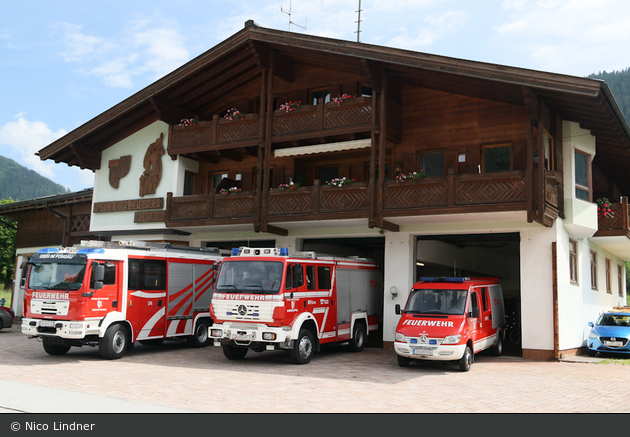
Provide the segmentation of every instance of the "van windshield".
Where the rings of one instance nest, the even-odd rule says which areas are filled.
[[[425,289],[412,289],[405,310],[406,313],[431,314],[463,315],[465,310],[466,298],[468,290]]]
[[[29,288],[34,290],[38,289],[43,290],[77,290],[81,288],[84,276],[86,264],[55,263],[33,263],[29,279]]]
[[[262,261],[224,261],[220,269],[216,288],[216,292],[229,293],[266,294],[277,294],[280,289],[284,264],[282,262]]]

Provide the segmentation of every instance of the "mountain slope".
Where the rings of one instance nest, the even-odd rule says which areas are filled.
[[[620,71],[607,72],[605,71],[589,75],[589,78],[602,80],[606,82],[612,92],[614,97],[626,120],[630,123],[630,68],[627,68]]]
[[[50,195],[70,192],[69,189],[53,182],[49,179],[44,177],[32,170],[27,169],[11,159],[0,156],[0,199],[27,200]]]

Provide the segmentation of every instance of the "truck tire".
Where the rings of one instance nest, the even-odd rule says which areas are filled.
[[[129,340],[126,329],[121,324],[115,324],[108,327],[103,338],[99,338],[99,353],[102,358],[107,359],[119,359],[124,355],[127,349]]]
[[[297,340],[294,342],[293,347],[290,351],[290,356],[292,363],[297,364],[306,364],[310,362],[314,353],[314,342],[313,335],[310,330],[306,329],[301,329]]]
[[[494,356],[500,356],[502,355],[503,347],[503,332],[501,331],[502,332],[498,332],[498,336],[497,343],[491,347],[491,354]]]
[[[66,354],[69,350],[71,346],[60,343],[53,342],[46,338],[43,338],[43,347],[46,353],[50,355],[62,355]]]
[[[209,323],[205,320],[199,320],[192,335],[187,338],[187,343],[190,347],[197,348],[204,347],[208,345],[211,340],[208,334]]]
[[[248,347],[239,347],[229,343],[222,344],[222,349],[225,356],[230,360],[239,360],[243,359],[246,355],[248,351]]]
[[[367,334],[366,333],[364,324],[360,322],[356,322],[354,326],[353,333],[352,337],[349,342],[349,347],[350,351],[355,352],[359,352],[363,350],[365,345],[366,341]]]
[[[409,367],[410,363],[411,360],[409,358],[401,356],[402,355],[397,355],[398,365],[401,367]]]
[[[459,369],[464,372],[465,372],[469,371],[472,365],[474,358],[473,353],[469,345],[466,345],[466,347],[464,353],[462,357],[458,362],[459,366]]]

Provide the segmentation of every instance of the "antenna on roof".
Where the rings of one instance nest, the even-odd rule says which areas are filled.
[[[361,29],[360,31],[361,19],[361,11],[362,13],[361,4],[361,0],[359,0],[359,6],[357,11],[354,11],[358,13],[358,19],[356,22],[358,25],[358,30],[354,32],[357,33],[357,42],[360,42],[360,37]]]
[[[306,30],[306,18],[305,21],[305,25],[303,26],[297,24],[293,22],[291,18],[292,16],[292,9],[291,0],[290,1],[289,11],[288,12],[283,9],[282,4],[281,5],[281,12],[289,16],[289,33],[291,30],[291,25],[294,25]]]

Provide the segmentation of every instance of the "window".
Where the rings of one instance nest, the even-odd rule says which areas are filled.
[[[611,285],[611,262],[609,259],[605,259],[605,270],[606,292],[610,294],[612,294]]]
[[[443,151],[438,152],[420,153],[418,159],[419,171],[423,171],[427,176],[445,176],[445,155]]]
[[[363,97],[369,97],[373,96],[373,89],[370,87],[363,84],[360,84],[359,86],[360,96]]]
[[[166,262],[159,260],[129,260],[128,283],[128,290],[166,290]]]
[[[618,292],[619,297],[623,297],[623,273],[622,266],[618,265],[617,267],[618,267]]]
[[[316,290],[316,286],[315,267],[311,265],[307,265],[306,268],[307,290]]]
[[[221,183],[223,179],[228,178],[228,174],[226,173],[221,172],[217,173],[213,173],[211,176],[210,180],[212,184],[211,189],[213,189],[217,188],[220,183]]]
[[[511,149],[510,144],[497,144],[495,145],[482,146],[482,172],[486,173],[494,172],[511,171]]]
[[[577,258],[577,242],[573,240],[569,240],[569,259],[570,281],[571,283],[576,284],[578,283]]]
[[[551,171],[555,170],[554,144],[552,137],[545,129],[543,137],[544,156],[545,154],[544,168]]]
[[[595,290],[597,289],[597,256],[596,252],[592,251],[590,253],[591,276],[591,288]]]
[[[484,312],[488,310],[489,310],[488,294],[488,290],[489,289],[485,288],[480,289],[480,290],[482,301],[482,308]]]
[[[103,264],[104,266],[104,272],[103,285],[114,285],[116,278],[116,265],[108,262]],[[93,289],[95,288],[95,270],[96,266],[93,264],[92,269],[90,283],[90,288]]]
[[[318,289],[323,290],[329,290],[331,287],[331,271],[330,267],[322,266],[317,266],[318,282]]]
[[[590,156],[576,150],[575,153],[575,186],[576,190],[575,194],[576,198],[587,201],[591,201],[590,186]]]
[[[196,174],[191,172],[186,171],[185,174],[184,180],[183,195],[185,196],[194,194],[194,188],[195,178]]]
[[[322,167],[318,168],[317,172],[318,174],[318,178],[323,186],[324,185],[331,180],[339,177],[339,169],[338,165],[333,167]]]
[[[371,167],[370,162],[366,162],[365,164],[364,162],[364,180],[369,181],[370,181],[370,171]],[[389,167],[390,167],[388,162],[386,162],[385,165],[384,176],[384,180],[387,181],[389,180]],[[379,166],[377,163],[375,173],[375,179],[377,183],[379,179]]]
[[[309,103],[312,105],[317,105],[320,98],[323,99],[323,103],[327,103],[330,102],[331,97],[330,90],[328,89],[318,89],[314,90],[309,91]]]

